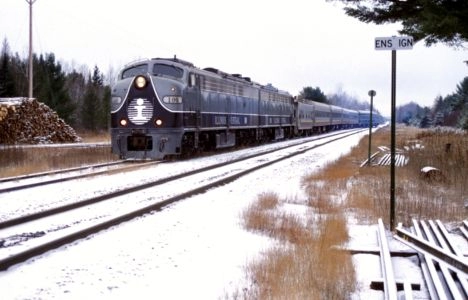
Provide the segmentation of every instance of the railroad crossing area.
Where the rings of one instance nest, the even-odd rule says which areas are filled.
[[[378,224],[373,226],[351,226],[350,231],[351,241],[346,248],[352,255],[361,297],[376,299],[387,299],[391,300],[402,299],[468,299],[468,221],[456,224],[445,225],[438,220],[420,221],[413,220],[411,228],[405,228],[400,224],[393,233],[384,229],[383,221],[379,219]]]

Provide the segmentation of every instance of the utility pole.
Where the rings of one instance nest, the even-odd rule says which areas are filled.
[[[33,56],[32,58],[33,52],[32,31],[32,6],[36,0],[26,0],[26,1],[29,5],[29,15],[30,19],[29,26],[29,63],[28,67],[29,73],[29,92],[28,96],[29,98],[33,98]]]

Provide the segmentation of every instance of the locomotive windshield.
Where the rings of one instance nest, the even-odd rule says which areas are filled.
[[[144,65],[140,65],[132,67],[127,69],[122,72],[122,79],[123,79],[136,76],[136,75],[140,75],[145,74],[148,72],[148,65],[146,64],[142,64]]]
[[[183,76],[183,69],[174,66],[162,64],[154,64],[153,69],[153,75],[161,75],[170,76],[176,78],[182,78]]]

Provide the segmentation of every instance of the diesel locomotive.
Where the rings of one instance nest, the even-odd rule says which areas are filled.
[[[117,154],[122,158],[145,159],[163,159],[167,157],[203,151],[289,138],[337,129],[356,127],[364,124],[365,112],[356,111],[308,100],[298,100],[286,91],[279,90],[270,84],[262,85],[238,74],[229,74],[214,68],[199,69],[191,63],[175,57],[169,59],[157,58],[140,61],[126,65],[119,74],[118,80],[112,89],[111,112],[111,140],[112,152]]]

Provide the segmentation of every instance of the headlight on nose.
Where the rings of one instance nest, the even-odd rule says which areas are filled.
[[[141,89],[147,86],[147,81],[146,77],[142,75],[138,75],[135,79],[134,83],[136,88]]]

